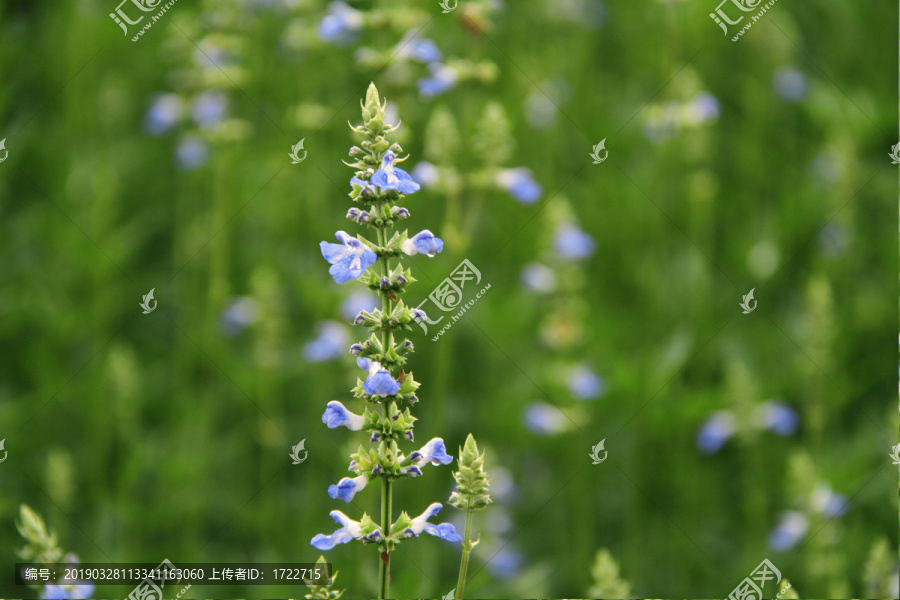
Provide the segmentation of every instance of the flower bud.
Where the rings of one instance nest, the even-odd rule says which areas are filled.
[[[363,351],[363,347],[362,345],[357,343],[352,345],[349,352],[354,355],[359,356]]]

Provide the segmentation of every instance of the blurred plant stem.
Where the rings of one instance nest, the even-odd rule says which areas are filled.
[[[459,573],[456,591],[454,595],[455,598],[462,598],[464,591],[470,554],[474,545],[471,542],[471,529],[473,514],[471,499],[467,501],[466,514],[466,520],[464,537],[462,545],[462,553]]]
[[[391,528],[392,514],[392,492],[390,479],[386,476],[381,478],[382,482],[380,521],[382,532],[389,532]],[[390,552],[384,552],[380,554],[379,571],[379,598],[383,599],[388,598],[390,582]],[[389,348],[393,343],[391,329],[383,329],[381,333],[382,348]],[[382,255],[379,260],[381,268],[381,273],[383,278],[389,277],[390,273],[389,259],[386,255]],[[386,246],[388,236],[383,229],[377,229],[377,238],[380,248]],[[386,295],[381,295],[381,306],[382,314],[390,314],[390,308],[389,301]],[[387,403],[382,403],[383,416],[387,420],[389,416]]]

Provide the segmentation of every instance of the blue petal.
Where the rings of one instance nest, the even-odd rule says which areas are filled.
[[[45,586],[42,597],[48,599],[65,599],[70,598],[66,590],[60,586],[52,584],[49,584]]]
[[[316,549],[324,551],[332,549],[335,545],[348,543],[353,539],[351,534],[343,528],[341,528],[329,536],[322,534],[318,534],[312,538],[311,543]]]
[[[390,374],[387,370],[381,370],[368,378],[363,387],[365,392],[370,395],[389,396],[395,395],[400,390],[400,385]]]
[[[328,403],[326,410],[322,416],[322,421],[326,424],[329,429],[333,429],[342,425],[348,421],[347,412],[345,408],[337,401],[333,401]]]
[[[441,440],[434,444],[433,452],[431,457],[433,463],[439,463],[443,465],[446,465],[451,463],[454,458],[446,453],[446,448],[444,442]]]
[[[350,478],[343,478],[338,484],[329,486],[328,491],[330,498],[337,499],[339,498],[349,503],[353,498],[357,491],[357,482]]]
[[[371,366],[371,359],[362,357],[357,357],[357,364],[359,368],[365,371],[369,370]]]
[[[458,535],[453,525],[449,523],[442,523],[436,526],[427,522],[424,529],[424,531],[434,536],[439,537],[445,541],[454,542],[462,542],[462,537]]]
[[[334,264],[343,258],[348,251],[346,244],[336,244],[323,241],[320,244],[321,252],[323,256],[330,264]]]

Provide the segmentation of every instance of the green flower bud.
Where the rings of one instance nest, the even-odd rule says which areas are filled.
[[[464,447],[459,449],[457,461],[460,470],[454,473],[458,488],[450,496],[449,503],[460,510],[482,510],[492,501],[489,494],[489,480],[484,469],[484,454],[479,452],[474,438],[470,433],[466,440]]]

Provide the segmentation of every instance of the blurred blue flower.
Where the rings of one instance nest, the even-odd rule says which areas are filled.
[[[568,420],[560,410],[548,404],[540,402],[535,402],[526,406],[523,417],[525,426],[532,432],[542,435],[552,435],[563,431],[568,428]]]
[[[370,395],[375,395],[383,397],[395,395],[400,390],[400,383],[396,381],[386,369],[381,369],[368,377],[363,386],[365,392]]]
[[[570,393],[576,398],[583,401],[596,399],[600,397],[605,393],[606,383],[604,379],[598,375],[585,364],[580,364],[573,369],[569,374],[567,383]]]
[[[703,454],[713,454],[719,451],[732,436],[734,432],[734,419],[730,412],[725,411],[721,411],[713,414],[704,422],[699,431],[696,442],[698,447]]]
[[[153,103],[145,115],[144,120],[144,129],[151,135],[157,136],[165,134],[175,128],[181,120],[184,111],[183,102],[179,96],[175,94],[163,94],[156,97]]]
[[[440,438],[435,437],[417,451],[412,452],[409,457],[412,462],[416,464],[416,466],[420,468],[430,463],[433,465],[446,465],[452,463],[453,457],[447,454],[444,441]]]
[[[336,238],[343,243],[339,244],[328,243],[323,241],[319,244],[323,256],[331,265],[329,272],[338,284],[342,284],[353,279],[358,279],[368,267],[374,264],[377,258],[375,254],[355,238],[350,236],[345,231],[337,231]]]
[[[767,541],[771,550],[778,552],[785,552],[790,550],[796,546],[804,537],[808,529],[808,519],[801,513],[794,511],[788,511],[781,514],[778,525],[769,533]]]
[[[537,293],[544,294],[552,293],[556,289],[557,283],[555,272],[549,267],[540,263],[528,263],[522,270],[520,276],[520,282],[526,290]]]
[[[348,503],[352,500],[356,493],[365,488],[368,482],[368,475],[361,475],[354,478],[345,477],[341,479],[338,484],[329,486],[328,491],[329,496],[334,499],[341,499]]]
[[[789,436],[794,434],[797,430],[799,426],[799,417],[794,409],[782,402],[776,401],[769,401],[760,405],[757,409],[758,420],[763,427],[781,436]]]
[[[373,185],[385,190],[397,190],[404,194],[411,194],[419,190],[420,187],[407,172],[400,168],[392,166],[397,156],[389,149],[383,156],[381,168],[374,173],[370,178],[369,182]]]
[[[219,326],[224,335],[231,337],[237,336],[256,320],[259,312],[256,302],[251,297],[240,297],[233,300],[231,304],[220,314]]]
[[[795,103],[803,100],[807,97],[808,91],[808,85],[806,76],[800,71],[794,68],[782,68],[777,71],[774,76],[774,85],[778,97],[787,102]]]
[[[430,162],[424,161],[417,164],[417,166],[413,169],[411,177],[423,187],[429,187],[437,183],[439,176],[439,169]]]
[[[347,296],[341,305],[340,310],[342,316],[348,321],[352,321],[360,311],[366,310],[370,312],[380,304],[378,297],[370,291],[365,289],[356,289]]]
[[[311,543],[317,549],[323,551],[332,549],[335,545],[348,543],[354,539],[360,539],[363,537],[360,523],[351,519],[346,515],[340,511],[330,511],[329,515],[337,522],[343,526],[331,535],[318,534],[312,538]],[[373,533],[368,536],[370,539],[381,536],[380,530],[376,529]]]
[[[321,41],[339,43],[344,43],[351,38],[351,34],[360,30],[363,25],[363,14],[340,1],[329,3],[328,8],[329,12],[320,22],[318,28],[318,37]]]
[[[342,324],[334,321],[323,321],[316,324],[317,337],[304,345],[303,350],[304,359],[312,363],[333,360],[343,356],[350,341],[350,337],[346,327]]]
[[[225,119],[227,112],[227,99],[222,93],[215,91],[209,91],[198,95],[194,99],[191,105],[191,114],[193,119],[198,126],[204,129],[212,129]]]
[[[338,427],[343,426],[352,431],[359,431],[362,427],[364,423],[364,417],[351,412],[345,408],[341,402],[337,401],[329,401],[326,410],[322,416],[322,420],[330,430]]]
[[[462,541],[462,537],[458,535],[453,525],[449,523],[443,523],[436,525],[429,523],[427,519],[437,514],[442,508],[441,503],[433,503],[420,515],[412,520],[412,526],[405,531],[407,537],[417,536],[423,531],[446,541],[454,542],[458,542]]]
[[[412,237],[404,241],[401,245],[401,250],[408,255],[424,254],[429,257],[434,257],[436,253],[440,253],[443,248],[443,241],[435,236],[430,230],[423,230]]]
[[[503,580],[508,580],[514,578],[520,573],[524,560],[522,553],[508,544],[492,554],[486,565],[489,571],[497,578]]]
[[[79,580],[77,585],[63,585],[47,584],[44,588],[41,598],[64,600],[62,599],[84,600],[92,597],[96,587],[89,581]]]
[[[512,169],[505,169],[498,172],[496,182],[501,188],[505,190],[517,200],[523,204],[528,205],[535,203],[541,198],[543,191],[541,185],[533,179],[531,171],[526,168],[516,168]]]
[[[209,157],[209,146],[205,140],[196,136],[188,135],[181,139],[176,149],[175,156],[176,167],[180,170],[185,171],[189,171],[197,169],[205,165]]]
[[[420,95],[425,98],[431,98],[445,93],[451,90],[456,86],[458,79],[457,74],[455,70],[441,63],[430,63],[429,68],[430,76],[420,79],[417,83]]]
[[[419,29],[409,30],[395,47],[394,58],[404,59],[408,58],[423,63],[439,62],[442,58],[442,54],[434,41],[426,38],[418,37]]]
[[[554,249],[558,256],[564,259],[573,260],[584,259],[593,255],[596,249],[596,244],[593,238],[578,226],[570,223],[561,226],[554,235],[553,244]]]
[[[817,486],[812,495],[812,504],[815,510],[827,518],[839,518],[845,515],[849,507],[849,499],[845,496],[834,491],[828,484],[822,483]]]
[[[701,92],[685,106],[685,120],[690,125],[699,125],[717,119],[720,113],[720,101],[714,96],[706,92]]]

